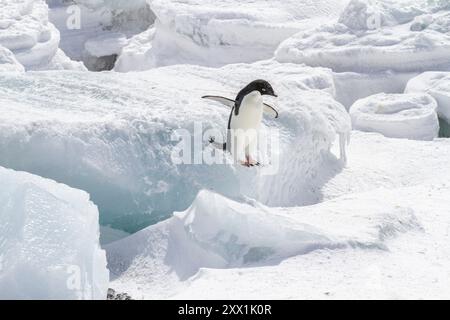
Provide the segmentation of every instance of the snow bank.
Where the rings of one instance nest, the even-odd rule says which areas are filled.
[[[420,93],[402,94],[383,94],[385,93],[371,96],[367,98],[359,100],[350,108],[350,113],[354,130],[371,131],[381,133],[387,137],[398,138],[403,138],[419,140],[432,140],[438,136],[439,128],[439,124],[436,111],[437,107],[436,99],[427,94]]]
[[[157,18],[153,30],[149,30],[131,40],[129,46],[124,48],[124,53],[119,59],[116,70],[122,72],[144,70],[155,67],[183,63],[196,64],[208,66],[220,66],[231,63],[244,62],[252,62],[273,57],[273,53],[280,42],[308,26],[320,24],[323,20],[335,16],[344,7],[348,0],[317,1],[271,0],[262,2],[254,1],[238,1],[234,0],[220,1],[208,0],[204,1],[192,0],[185,1],[179,0],[147,0]],[[143,65],[139,62],[146,61]]]
[[[11,71],[15,71],[22,72],[24,71],[24,67],[19,63],[12,52],[6,48],[0,45],[0,72]]]
[[[346,71],[369,72],[388,70],[403,72],[421,71],[439,68],[450,69],[450,57],[448,53],[450,49],[450,12],[445,7],[425,6],[419,6],[420,2],[415,2],[407,0],[397,1],[382,1],[352,0],[337,23],[330,23],[314,28],[302,31],[282,43],[276,51],[276,59],[281,62],[305,63],[312,66],[320,66],[329,67],[338,72]]]
[[[440,117],[449,123],[450,123],[450,72],[426,72],[410,80],[407,85],[405,91],[407,93],[421,92],[430,94],[432,96],[436,99],[438,103],[438,107],[437,111]]]
[[[171,219],[141,231],[127,238],[106,247],[109,267],[115,276],[111,285],[118,290],[125,290],[136,297],[149,298],[167,298],[184,289],[182,282],[187,280],[192,281],[201,277],[205,268],[219,269],[244,267],[250,268],[274,265],[291,256],[302,255],[321,249],[335,250],[344,248],[387,249],[387,241],[404,232],[422,229],[412,208],[389,202],[385,203],[369,195],[360,195],[350,198],[343,198],[309,207],[293,208],[268,208],[256,202],[245,204],[239,203],[210,192],[202,191],[187,211],[177,214]],[[268,273],[269,281],[273,280]],[[349,212],[348,208],[355,208]]]
[[[0,299],[105,299],[109,282],[109,275],[106,265],[105,252],[99,248],[98,210],[89,199],[88,194],[40,177],[1,168],[0,169]]]
[[[0,82],[0,164],[45,176],[89,192],[100,209],[102,224],[126,231],[133,232],[168,217],[173,212],[187,209],[200,189],[211,189],[232,198],[252,197],[268,205],[297,205],[315,203],[321,199],[320,186],[344,164],[330,150],[340,140],[342,153],[345,158],[345,137],[351,129],[350,118],[344,107],[333,99],[335,88],[330,70],[270,62],[261,62],[249,65],[244,64],[232,65],[217,69],[183,65],[155,69],[147,72],[131,74],[103,73],[87,74],[81,72],[61,73],[49,72],[21,75],[1,74]],[[226,107],[200,98],[206,94],[219,94],[232,97],[246,84],[260,77],[270,81],[280,97],[277,101],[272,101],[281,114],[279,119],[264,119],[263,133],[275,128],[279,137],[279,151],[273,153],[273,164],[259,169],[250,169],[229,165],[185,164],[177,165],[171,158],[178,149],[176,129],[186,129],[199,143],[199,148],[192,152],[191,160],[202,158],[202,148],[206,148],[209,135],[206,130],[214,128],[218,138],[224,134],[230,110]],[[193,131],[200,123],[203,130]],[[274,169],[275,175],[265,174]]]
[[[48,8],[46,4],[43,0],[20,0],[14,1],[9,0],[0,2],[0,45],[10,50],[14,53],[16,59],[28,70],[56,69],[65,68],[80,70],[83,69],[80,65],[70,61],[59,48],[60,35],[57,29],[52,24],[48,22]]]

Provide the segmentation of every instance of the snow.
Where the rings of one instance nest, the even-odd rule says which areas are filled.
[[[22,75],[0,74],[0,164],[4,166],[37,174],[88,191],[101,211],[101,224],[129,232],[134,232],[169,216],[175,211],[185,210],[193,201],[200,189],[211,189],[232,198],[252,197],[268,205],[295,205],[316,203],[321,196],[317,189],[326,178],[345,163],[345,138],[351,129],[350,118],[344,107],[333,99],[334,87],[332,73],[328,70],[266,61],[248,65],[244,64],[231,65],[218,69],[184,65],[155,69],[147,72],[131,74],[71,72],[41,72]],[[214,129],[219,142],[224,135],[230,110],[224,106],[200,98],[206,94],[219,94],[234,97],[243,86],[257,78],[266,78],[281,97],[273,102],[280,113],[279,120],[268,117],[264,120],[263,132],[273,128],[280,137],[279,151],[273,153],[273,165],[251,170],[231,165],[177,165],[172,158],[178,144],[175,134],[177,129],[187,129],[200,143],[200,148],[207,148],[208,129]],[[343,162],[340,154],[331,148],[340,143]],[[203,131],[193,132],[199,122],[203,126]],[[192,152],[196,160],[203,150]],[[272,169],[280,174],[270,174]]]
[[[0,45],[8,49],[14,53],[15,57],[26,70],[52,69],[67,68],[82,69],[78,64],[66,63],[61,63],[62,60],[69,60],[59,49],[60,33],[48,20],[48,8],[46,4],[43,0],[18,0],[16,1],[2,1],[0,4]]]
[[[89,39],[85,44],[85,49],[87,53],[93,56],[98,57],[114,55],[117,55],[121,53],[123,47],[127,44],[127,40],[125,35],[120,33],[111,33],[109,34],[103,35],[96,38]]]
[[[308,26],[320,24],[326,19],[336,16],[340,9],[344,7],[348,0],[308,0],[299,2],[294,0],[270,0],[263,3],[249,0],[241,1],[231,0],[223,1],[205,0],[201,1],[195,0],[148,0],[151,9],[157,16],[154,27],[130,41],[129,46],[124,48],[124,54],[120,58],[116,70],[122,72],[146,70],[155,67],[183,63],[197,64],[207,66],[222,66],[226,64],[241,62],[252,62],[271,58],[276,48],[280,42]],[[144,58],[145,64],[138,63]]]
[[[25,71],[23,66],[19,63],[12,52],[6,48],[0,45],[0,72],[12,71],[16,71],[21,72]]]
[[[382,94],[375,95],[356,101],[350,109],[353,128],[357,130],[378,132],[388,137],[422,140],[432,140],[438,136],[439,130],[439,125],[437,113],[437,102],[433,97],[425,93],[395,94]]]
[[[0,299],[105,299],[108,287],[109,273],[106,267],[105,252],[99,247],[98,211],[85,192],[73,189],[61,184],[25,173],[0,168],[0,222]]]
[[[447,140],[417,141],[386,138],[377,134],[354,132],[349,150],[349,165],[322,187],[325,197],[323,202],[312,206],[283,208],[269,208],[255,201],[239,203],[208,191],[201,192],[188,210],[106,247],[109,264],[113,275],[111,286],[138,299],[326,299],[406,299],[417,298],[422,299],[445,298],[448,293],[450,260],[446,254],[450,247],[448,183],[450,172],[445,164],[450,154],[450,145]]]
[[[151,11],[145,0],[127,1],[109,0],[89,1],[77,0],[72,2],[64,1],[53,1],[49,2],[50,9],[49,16],[51,22],[55,24],[61,33],[61,41],[60,48],[66,52],[68,56],[75,60],[84,62],[91,70],[104,69],[111,69],[114,65],[115,59],[107,63],[112,66],[104,66],[105,63],[101,58],[120,54],[124,46],[128,44],[128,39],[140,33],[149,28],[153,24],[155,17]],[[80,26],[75,26],[67,22],[73,22],[78,21]]]
[[[352,71],[357,72],[379,72],[387,70],[393,70],[399,72],[418,72],[433,69],[450,69],[450,58],[448,54],[450,47],[450,12],[443,6],[441,11],[433,7],[420,7],[408,0],[375,2],[364,0],[352,0],[337,22],[333,22],[301,31],[281,44],[276,53],[276,59],[281,62],[305,63],[311,66],[320,66],[332,68],[336,72]]]
[[[450,72],[426,72],[410,80],[407,85],[405,91],[407,93],[420,92],[424,93],[428,93],[436,99],[438,103],[438,107],[437,111],[440,117],[441,117],[446,121],[450,123]]]

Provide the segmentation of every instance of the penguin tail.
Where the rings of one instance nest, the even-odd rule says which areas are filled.
[[[221,150],[226,151],[227,149],[227,144],[225,143],[218,143],[215,141],[215,137],[210,137],[209,142],[214,147],[218,149],[223,149]]]

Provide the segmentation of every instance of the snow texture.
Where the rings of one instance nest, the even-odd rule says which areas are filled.
[[[255,201],[239,203],[209,191],[202,191],[188,210],[106,247],[109,264],[113,275],[111,286],[116,290],[128,293],[136,299],[170,298],[175,299],[344,299],[367,298],[372,299],[445,298],[448,293],[450,260],[445,253],[450,249],[448,209],[450,205],[448,196],[450,171],[446,163],[450,153],[449,140],[419,141],[386,138],[378,134],[354,132],[349,150],[349,165],[323,186],[324,202],[312,206],[284,208],[269,208]]]
[[[354,71],[359,72],[377,72],[387,70],[394,70],[400,72],[414,72],[432,69],[450,69],[450,57],[448,53],[450,49],[450,13],[447,7],[425,6],[418,6],[418,2],[406,0],[398,1],[382,1],[352,0],[341,16],[338,22],[325,24],[318,27],[302,31],[282,43],[277,50],[276,57],[279,62],[286,62],[305,63],[311,66],[320,66],[332,68],[336,72]]]
[[[23,66],[19,63],[12,52],[6,48],[0,45],[0,72],[12,71],[16,71],[21,72],[25,71]]]
[[[345,158],[345,138],[351,129],[350,118],[344,107],[333,99],[334,87],[331,71],[324,69],[315,69],[299,65],[284,65],[272,62],[261,62],[254,64],[237,64],[218,69],[190,66],[173,66],[135,74],[71,72],[69,77],[67,73],[47,72],[22,75],[0,74],[0,162],[5,166],[30,172],[62,182],[89,192],[100,209],[102,223],[129,232],[133,232],[167,217],[175,211],[185,210],[191,203],[200,189],[211,189],[235,199],[245,196],[253,197],[268,205],[291,205],[310,204],[319,201],[321,196],[316,188],[343,164],[330,150],[340,140],[342,158]],[[187,129],[199,143],[200,150],[193,150],[191,160],[202,158],[202,146],[208,153],[206,130],[214,129],[219,138],[224,135],[230,111],[227,107],[200,98],[206,94],[218,94],[234,97],[243,86],[257,78],[266,78],[280,95],[275,104],[280,113],[280,119],[265,118],[263,130],[276,129],[280,136],[278,175],[266,175],[257,169],[251,170],[230,165],[176,165],[171,156],[178,150],[175,129]],[[201,123],[204,130],[194,133],[195,123]]]
[[[105,299],[109,282],[109,273],[106,267],[105,253],[99,245],[98,209],[90,200],[87,193],[33,175],[0,168],[0,299]]]
[[[437,111],[440,117],[441,117],[446,121],[450,123],[450,72],[426,72],[410,80],[407,85],[405,91],[407,93],[420,92],[424,93],[428,93],[436,99],[438,103],[438,107]]]
[[[265,1],[263,5],[257,1],[240,1],[232,0],[220,1],[208,0],[204,1],[192,0],[147,0],[156,17],[155,26],[132,39],[120,57],[115,70],[123,72],[145,70],[155,67],[183,63],[197,64],[207,66],[222,66],[229,63],[250,62],[271,58],[278,45],[284,40],[299,31],[337,15],[340,9],[344,7],[348,0],[308,0],[299,2],[295,0],[273,0]]]
[[[18,61],[26,70],[57,69],[64,68],[82,70],[82,66],[69,60],[59,48],[60,35],[58,30],[48,20],[48,8],[46,4],[43,0],[17,0],[15,1],[2,1],[0,4],[0,45],[12,51]]]
[[[387,137],[412,139],[421,140],[432,140],[438,136],[439,130],[439,124],[436,111],[437,107],[437,102],[433,97],[425,93],[411,93],[409,94],[378,94],[356,101],[354,105],[350,108],[350,112],[353,128],[357,130],[381,133]]]

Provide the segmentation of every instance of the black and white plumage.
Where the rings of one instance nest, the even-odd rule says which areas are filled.
[[[211,138],[210,143],[217,147],[230,152],[239,160],[248,166],[258,165],[258,163],[252,159],[252,150],[256,149],[257,138],[255,134],[259,131],[262,121],[263,113],[266,113],[276,118],[280,117],[275,108],[263,102],[262,95],[268,95],[277,97],[271,85],[266,80],[257,80],[250,83],[239,92],[235,100],[219,96],[204,96],[203,98],[215,101],[230,107],[231,111],[227,127],[228,131],[227,138],[227,142],[223,144],[216,143],[214,138]],[[232,149],[231,144],[231,140],[237,141]],[[246,134],[241,132],[246,132],[247,136],[242,138],[237,135]],[[244,155],[245,160],[241,159]],[[231,136],[234,131],[234,137]],[[252,136],[248,135],[249,131]]]

